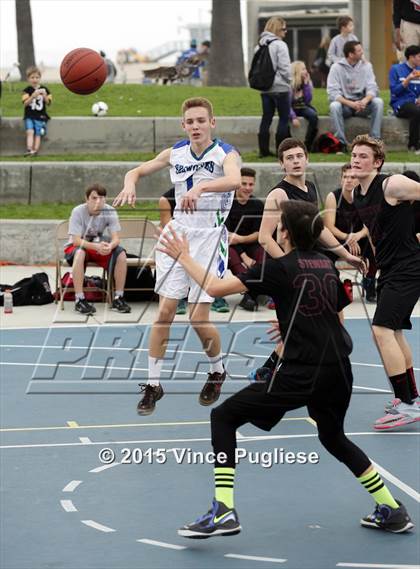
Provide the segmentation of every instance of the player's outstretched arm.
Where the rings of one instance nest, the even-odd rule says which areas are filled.
[[[401,174],[396,174],[384,179],[383,185],[384,195],[386,199],[394,199],[398,201],[420,201],[420,182],[417,182]]]
[[[247,291],[246,286],[236,277],[231,277],[220,279],[209,273],[207,269],[195,261],[189,254],[189,245],[185,234],[181,238],[169,225],[169,230],[165,232],[160,231],[161,233],[157,250],[162,252],[177,260],[194,280],[211,296],[218,297]]]
[[[171,149],[165,149],[154,158],[127,172],[124,179],[124,186],[122,190],[113,201],[113,207],[123,206],[126,203],[135,208],[136,196],[135,186],[139,178],[149,175],[170,165],[170,157]]]
[[[260,244],[272,258],[279,258],[285,254],[273,237],[273,234],[276,230],[281,218],[280,203],[288,199],[284,190],[280,188],[276,188],[270,192],[266,199],[263,215],[261,222],[258,238]]]

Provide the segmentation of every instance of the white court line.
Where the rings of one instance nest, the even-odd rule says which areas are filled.
[[[99,473],[105,470],[112,468],[121,464],[120,462],[114,462],[114,463],[107,465],[105,465],[89,470],[90,473]]]
[[[377,463],[370,459],[372,463],[383,478],[385,478],[411,497],[419,503],[420,503],[420,494],[412,488],[403,482]]]
[[[181,550],[188,549],[186,548],[188,547],[179,545],[171,544],[154,540],[143,538],[144,539],[139,539],[135,541],[142,543],[156,546],[171,549],[177,550]]]
[[[80,480],[74,480],[70,482],[62,489],[62,492],[72,492],[83,482]]]
[[[79,437],[80,442],[82,442],[84,444],[92,444],[92,442],[90,438],[88,437]]]
[[[392,393],[392,391],[390,390],[377,388],[354,385],[353,384],[353,388],[355,388],[363,390],[374,391],[384,393]]]
[[[377,563],[337,563],[336,567],[365,567],[368,569],[419,569],[420,565],[393,565]]]
[[[76,512],[78,511],[71,500],[60,500],[60,503],[63,508],[66,512]]]
[[[197,438],[138,440],[110,441],[91,442],[92,446],[132,444],[176,443],[195,442],[209,442],[212,438]],[[84,446],[83,443],[77,442],[71,443],[43,443],[33,444],[11,445],[1,445],[0,449],[50,448]],[[282,435],[245,436],[241,441],[246,442],[302,438],[314,438],[318,436],[315,432],[310,434]],[[348,436],[420,436],[420,432],[375,432],[355,432],[345,433]],[[114,464],[97,467],[102,470],[116,466],[121,463],[112,463]],[[91,472],[101,471],[93,469]]]
[[[230,558],[243,559],[241,560],[256,561],[268,562],[279,563],[284,563],[288,560],[286,559],[274,558],[255,556],[251,556],[236,554],[225,554],[224,557]]]
[[[81,520],[82,523],[97,530],[108,533],[111,532],[115,532],[116,530],[107,526],[105,526],[96,522],[92,520]]]

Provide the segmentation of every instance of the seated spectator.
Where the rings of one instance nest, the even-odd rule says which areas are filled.
[[[318,115],[316,110],[311,104],[313,91],[313,87],[310,75],[303,61],[294,61],[291,65],[291,107],[290,116],[293,126],[299,127],[299,119],[296,117],[303,117],[308,121],[308,125],[304,142],[308,150],[311,151],[315,139],[318,131]]]
[[[243,167],[241,171],[241,187],[236,191],[232,207],[225,223],[229,233],[229,262],[228,267],[235,276],[244,273],[255,264],[262,263],[264,251],[258,242],[258,235],[264,208],[263,202],[252,195],[254,190],[256,173],[253,169]],[[245,310],[253,311],[258,309],[257,298],[248,292],[244,294],[243,298],[239,305]]]
[[[172,218],[176,203],[175,196],[175,188],[173,187],[163,194],[159,200],[160,224],[162,229]],[[228,313],[230,310],[228,303],[223,297],[216,297],[211,306],[211,310],[222,313]],[[177,306],[176,313],[178,315],[185,315],[187,311],[188,299],[184,298],[179,301]]]
[[[392,65],[389,75],[391,98],[390,102],[396,117],[409,119],[409,131],[408,148],[416,154],[420,154],[420,46],[416,45],[410,45],[405,51],[406,62]]]
[[[110,308],[127,314],[132,310],[123,298],[127,269],[126,255],[124,249],[119,246],[120,241],[118,233],[121,229],[116,210],[105,203],[106,189],[98,184],[94,184],[86,189],[86,202],[74,208],[71,213],[69,224],[69,234],[72,240],[65,247],[64,251],[67,262],[72,266],[72,270],[76,301],[75,302],[75,310],[83,314],[90,315],[96,312],[95,307],[86,300],[83,290],[86,262],[93,262],[100,266],[109,270],[110,276],[115,278],[115,296]],[[110,236],[105,234],[110,232]]]
[[[364,52],[360,42],[350,41],[343,46],[344,58],[332,65],[327,82],[327,92],[330,103],[330,113],[336,136],[340,141],[343,151],[347,151],[347,140],[345,135],[344,120],[352,116],[363,117],[371,116],[370,136],[380,139],[383,111],[383,100],[377,96],[379,91],[371,63],[363,59]]]
[[[337,18],[337,26],[340,33],[333,37],[329,45],[326,62],[328,67],[337,62],[344,57],[343,49],[345,44],[349,41],[358,41],[358,37],[353,33],[354,27],[353,19],[349,16],[341,16]]]
[[[358,182],[351,169],[351,163],[346,163],[341,170],[341,187],[328,194],[325,202],[324,219],[325,226],[330,230],[340,243],[344,244],[349,251],[354,255],[359,256],[361,255],[369,260],[368,272],[361,282],[368,302],[375,302],[376,298],[376,282],[375,277],[377,272],[374,254],[368,238],[368,230],[363,224],[356,209],[353,204],[353,191]],[[333,255],[334,261],[337,257]]]

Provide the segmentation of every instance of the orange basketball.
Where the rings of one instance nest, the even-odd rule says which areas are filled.
[[[107,69],[105,61],[99,53],[89,48],[77,48],[68,53],[64,58],[60,67],[60,76],[63,83],[69,90],[77,94],[86,95],[95,92],[102,86],[106,79],[107,75]]]

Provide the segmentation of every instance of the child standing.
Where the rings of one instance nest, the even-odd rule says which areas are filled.
[[[316,109],[310,105],[312,99],[313,87],[310,75],[303,61],[296,61],[291,64],[291,73],[292,77],[291,84],[291,103],[290,118],[294,127],[299,127],[299,119],[296,117],[304,117],[308,122],[308,126],[305,138],[305,145],[310,152],[314,141],[318,131],[318,115]]]
[[[345,43],[349,41],[359,41],[357,37],[353,32],[354,28],[354,24],[353,19],[349,16],[342,16],[337,19],[337,26],[340,33],[333,37],[329,46],[326,64],[330,66],[344,57],[343,48]]]
[[[26,143],[27,149],[25,156],[35,156],[39,150],[41,142],[41,137],[46,134],[46,123],[50,118],[46,111],[46,106],[51,104],[52,98],[49,89],[41,84],[41,73],[38,67],[32,66],[26,70],[26,76],[29,84],[23,91],[22,100],[24,107],[24,116],[26,135]]]

